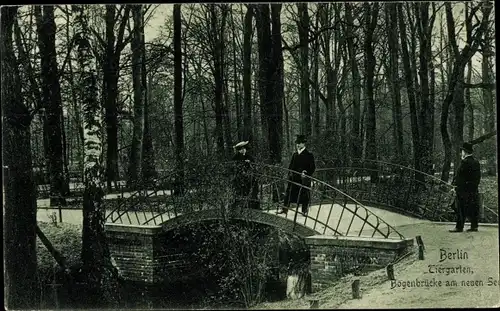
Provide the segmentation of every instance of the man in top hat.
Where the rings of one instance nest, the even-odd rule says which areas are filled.
[[[462,232],[464,227],[465,219],[468,217],[471,222],[471,227],[467,231],[471,232],[478,231],[479,199],[479,194],[478,187],[480,182],[481,176],[480,164],[478,160],[473,157],[473,146],[469,143],[462,143],[461,152],[462,160],[453,179],[452,185],[456,187],[452,190],[456,192],[456,206],[457,220],[455,229],[449,231],[452,232]]]
[[[249,141],[241,141],[233,147],[235,151],[235,154],[232,159],[234,162],[234,175],[233,186],[237,198],[236,202],[250,202],[249,207],[254,208],[258,208],[257,194],[258,190],[257,183],[251,172],[251,163],[254,162],[254,158],[247,153]]]
[[[310,190],[304,187],[311,187],[311,181],[310,177],[315,171],[315,160],[313,154],[305,147],[306,139],[305,135],[297,135],[296,142],[296,150],[293,154],[288,169],[294,171],[296,171],[289,174],[289,180],[284,200],[284,207],[278,214],[282,213],[286,214],[291,203],[296,203],[301,205],[303,214],[307,214],[310,200]]]

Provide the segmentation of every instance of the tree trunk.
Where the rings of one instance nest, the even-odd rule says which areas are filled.
[[[393,135],[396,157],[396,162],[404,161],[406,158],[403,147],[403,130],[402,115],[401,98],[399,80],[399,66],[397,24],[397,18],[396,3],[390,3],[385,6],[386,20],[386,25],[388,38],[389,56],[390,54],[389,63],[389,69],[388,73],[389,81],[389,87],[391,94],[394,125],[394,135]]]
[[[282,157],[283,133],[283,109],[284,87],[284,71],[282,46],[281,25],[280,17],[282,5],[280,4],[271,4],[271,11],[272,31],[271,35],[272,49],[272,66],[268,69],[273,71],[268,75],[271,79],[268,90],[266,95],[269,99],[270,115],[268,115],[269,125],[268,131],[269,135],[270,159],[271,163],[277,165],[281,165]]]
[[[471,93],[470,88],[466,88],[465,91],[465,96],[466,106],[468,110],[469,114],[468,131],[468,141],[470,141],[474,139],[474,107],[471,100]],[[466,79],[466,83],[471,84],[472,72],[472,60],[469,60],[467,67],[468,67],[467,75]]]
[[[174,102],[175,124],[175,143],[176,165],[176,173],[175,192],[179,194],[184,193],[184,148],[184,135],[183,112],[182,83],[182,75],[181,26],[181,4],[175,4],[173,13],[174,25]]]
[[[327,71],[327,97],[331,97],[331,111],[326,112],[330,114],[329,120],[330,119],[332,123],[331,127],[333,131],[332,134],[333,138],[336,139],[338,131],[337,127],[339,123],[338,123],[336,111],[336,106],[338,103],[340,108],[343,104],[339,102],[337,96],[335,96],[339,94],[339,88],[338,86],[340,65],[343,45],[344,45],[345,37],[342,33],[340,28],[336,28],[334,32],[334,59],[335,57],[333,68],[330,63],[329,73]],[[340,15],[341,9],[341,5],[337,3],[334,6],[335,14],[334,12],[335,19],[335,23],[339,23],[341,19]]]
[[[420,140],[421,156],[420,160],[421,166],[420,170],[426,173],[431,173],[433,161],[432,149],[433,143],[433,129],[432,122],[433,108],[430,101],[429,74],[429,61],[428,57],[431,56],[431,37],[433,22],[429,18],[429,8],[430,2],[424,3],[415,3],[418,13],[416,17],[420,42],[420,47],[419,56],[420,66],[419,73],[420,77],[421,93],[420,99],[421,99],[419,122],[420,132]]]
[[[153,146],[153,140],[150,121],[151,90],[150,87],[151,83],[148,83],[148,77],[146,65],[146,56],[145,45],[143,44],[143,48],[142,73],[142,83],[145,89],[144,104],[144,124],[142,156],[142,178],[146,184],[151,184],[156,176],[155,165],[155,158]]]
[[[420,170],[420,136],[418,124],[417,110],[416,106],[415,87],[413,83],[412,73],[406,37],[406,25],[404,20],[404,16],[402,4],[397,4],[398,17],[402,56],[407,92],[408,100],[410,108],[410,115],[413,147],[414,167],[416,170]]]
[[[373,36],[377,23],[379,6],[378,8],[378,2],[373,5],[366,3],[364,4],[365,10],[366,31],[365,38],[365,45],[366,58],[365,62],[366,70],[366,80],[367,106],[367,113],[368,111],[366,126],[366,158],[372,160],[377,160],[376,122],[376,112],[374,94],[374,78],[376,61],[374,53],[373,40]],[[373,170],[371,176],[371,181],[377,179],[377,171]]]
[[[214,70],[215,96],[214,100],[216,120],[215,132],[217,143],[217,151],[220,156],[227,156],[224,141],[224,117],[223,96],[224,88],[223,63],[222,39],[218,35],[218,13],[216,9],[216,5],[209,6],[210,14],[210,32],[213,39],[212,45],[214,62]]]
[[[322,49],[324,56],[324,66],[326,73],[326,88],[327,92],[325,105],[326,111],[326,117],[325,122],[326,128],[326,132],[333,134],[335,126],[335,119],[334,115],[335,111],[335,99],[333,77],[333,71],[330,52],[331,46],[331,30],[327,30],[323,32],[322,43]],[[319,4],[318,10],[319,18],[321,21],[321,27],[330,27],[331,25],[330,11],[329,4],[321,3],[323,4]],[[337,43],[337,40],[334,40],[335,44]]]
[[[482,46],[482,60],[481,64],[482,78],[482,82],[486,84],[494,83],[495,80],[492,73],[490,58],[495,56],[494,46],[492,43],[492,38],[494,35],[494,30],[492,31],[488,17],[485,22],[488,26],[485,32],[484,39]],[[486,117],[485,127],[485,131],[490,132],[494,130],[496,121],[495,116],[496,116],[495,107],[496,109],[494,94],[491,88],[483,88],[482,91],[483,104]],[[493,176],[497,174],[497,161],[496,144],[492,141],[487,149],[489,151],[485,155],[487,158],[487,173]]]
[[[116,289],[112,288],[110,282],[117,276],[117,272],[112,266],[104,228],[105,220],[105,207],[103,203],[104,170],[101,162],[103,145],[101,132],[102,124],[102,111],[97,96],[96,61],[93,55],[89,40],[88,20],[83,6],[73,5],[73,12],[76,16],[74,25],[76,38],[77,55],[80,71],[80,93],[79,99],[83,107],[84,119],[84,165],[83,225],[82,234],[82,251],[81,255],[84,273],[91,287],[91,293],[97,304],[101,305],[106,297],[114,297]]]
[[[315,88],[311,97],[312,105],[312,120],[313,136],[319,137],[321,131],[320,112],[321,114],[319,102],[320,98],[319,93],[319,89]],[[319,67],[319,42],[317,39],[313,46],[312,51],[313,57],[311,66],[312,76],[312,80],[314,85],[319,85],[319,76],[320,72]]]
[[[299,17],[298,26],[300,50],[300,62],[299,67],[301,75],[300,84],[300,104],[301,126],[301,133],[307,136],[310,136],[312,132],[311,111],[309,88],[309,48],[309,22],[308,3],[298,3],[297,6]]]
[[[418,79],[417,64],[417,34],[416,27],[418,26],[418,22],[414,21],[413,15],[418,16],[418,11],[416,8],[418,3],[405,3],[410,33],[410,40],[409,44],[410,48],[410,64],[413,80],[414,80],[416,105],[417,113],[421,109],[420,105],[421,101],[420,95],[421,96],[419,83]],[[414,10],[415,14],[412,14],[412,7]]]
[[[244,19],[244,27],[243,61],[243,109],[243,140],[253,140],[252,125],[252,106],[251,73],[251,60],[252,44],[251,40],[253,32],[252,20],[253,12],[253,5],[248,4]]]
[[[243,136],[244,132],[242,121],[243,120],[242,105],[240,98],[240,76],[238,72],[238,60],[241,61],[241,58],[237,60],[237,45],[236,25],[234,19],[233,12],[234,11],[230,10],[231,18],[232,41],[233,71],[233,78],[234,98],[236,114],[237,138],[238,142],[239,141],[243,140]]]
[[[346,33],[350,64],[352,72],[352,94],[353,98],[352,109],[352,124],[351,157],[359,159],[362,155],[363,140],[360,132],[361,120],[361,79],[356,58],[356,54],[354,42],[354,29],[353,31],[354,20],[352,14],[352,4],[346,2],[346,11],[347,29]]]
[[[64,198],[67,194],[65,190],[69,190],[64,172],[64,166],[62,138],[62,103],[57,63],[55,43],[56,25],[54,19],[54,6],[43,6],[43,16],[40,11],[40,7],[35,8],[37,20],[37,27],[39,39],[39,47],[41,58],[41,72],[42,96],[44,104],[47,128],[48,157],[47,159],[50,183],[50,187],[51,205],[65,205],[66,202]]]
[[[115,5],[106,5],[106,14],[105,18],[106,24],[106,38],[105,55],[103,73],[105,116],[107,149],[106,147],[106,176],[107,190],[112,191],[112,182],[116,182],[120,179],[118,165],[118,115],[117,104],[118,92],[119,64],[123,41],[123,33],[129,16],[130,8],[128,5],[124,8],[124,16],[119,27],[118,39],[116,39],[114,29],[117,17]]]
[[[272,48],[271,44],[270,15],[269,4],[259,4],[256,8],[256,22],[258,45],[259,66],[258,73],[259,101],[260,105],[262,133],[267,132],[268,126],[268,121],[267,116],[269,115],[267,97],[267,85],[270,83],[269,78],[269,69],[272,65],[271,54]],[[270,146],[270,143],[268,139],[268,135],[264,134],[262,136],[264,146]],[[268,158],[267,150],[270,148],[266,148],[263,155],[264,158]]]
[[[3,120],[2,125],[3,147],[3,162],[4,214],[4,243],[5,298],[7,309],[39,309],[39,292],[37,278],[36,221],[37,205],[36,207],[35,185],[33,180],[30,126],[32,118],[28,109],[23,102],[20,77],[14,52],[12,38],[13,28],[18,8],[17,6],[2,8],[0,47],[1,67],[1,100]]]
[[[132,186],[137,184],[141,176],[142,153],[144,132],[144,110],[145,88],[142,82],[142,67],[144,36],[143,13],[142,5],[133,5],[131,10],[134,22],[134,25],[131,44],[132,56],[132,75],[134,95],[134,101],[133,134],[129,162],[127,183]]]

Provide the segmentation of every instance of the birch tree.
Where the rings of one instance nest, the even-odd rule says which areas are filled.
[[[104,169],[102,164],[103,142],[102,124],[103,120],[103,113],[97,97],[96,59],[93,54],[89,38],[87,10],[83,5],[73,5],[72,10],[75,15],[74,25],[75,29],[75,40],[77,51],[77,58],[80,70],[79,81],[80,87],[79,100],[82,106],[84,123],[84,183],[83,206],[82,255],[83,270],[97,299],[104,298],[110,281],[116,272],[112,266],[104,229],[105,219],[105,208],[103,200],[104,192]]]

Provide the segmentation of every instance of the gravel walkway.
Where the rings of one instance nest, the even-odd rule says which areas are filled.
[[[405,236],[410,237],[421,235],[425,246],[425,258],[422,262],[418,260],[394,273],[397,281],[433,280],[441,282],[441,286],[434,287],[426,286],[403,288],[403,282],[393,289],[390,281],[386,281],[371,288],[365,288],[363,296],[360,300],[350,300],[337,307],[342,309],[375,308],[442,308],[451,307],[458,308],[489,307],[500,306],[499,267],[499,231],[497,226],[486,226],[480,227],[478,232],[449,233],[448,230],[454,226],[438,224],[417,224],[419,225],[397,227]],[[430,273],[429,265],[438,265],[459,268],[457,273],[447,275],[445,269],[442,274]],[[463,259],[447,260],[441,262],[441,252],[453,252],[462,254]],[[467,259],[463,255],[467,252]],[[451,285],[450,281],[457,281]]]

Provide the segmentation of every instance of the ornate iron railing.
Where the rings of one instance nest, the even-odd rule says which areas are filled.
[[[70,171],[69,193],[66,198],[73,199],[83,196],[84,187],[83,178],[83,173],[75,171]],[[34,172],[35,177],[36,191],[37,199],[48,199],[50,196],[50,184],[47,183],[48,179],[46,170],[42,171],[38,171]],[[135,190],[135,186],[128,186],[125,180],[121,180],[112,183],[112,190],[106,194],[115,194],[124,195],[124,194]],[[171,182],[167,176],[171,175],[171,170],[156,170],[157,180],[161,180],[163,184],[170,184]]]
[[[433,176],[406,166],[381,161],[363,160],[357,160],[353,166],[321,167],[316,170],[316,177],[354,197],[361,202],[371,206],[376,206],[391,210],[411,216],[436,221],[453,221],[455,217],[452,207],[454,196],[450,191],[453,186]]]
[[[290,174],[298,173],[281,167],[258,163],[252,163],[245,175],[233,161],[224,163],[207,163],[184,172],[184,194],[175,194],[155,186],[134,192],[127,198],[117,200],[108,209],[106,222],[126,224],[147,225],[161,225],[180,216],[196,217],[196,213],[210,210],[219,209],[221,215],[232,215],[234,210],[245,208],[258,210],[262,213],[269,213],[265,217],[274,217],[285,218],[295,225],[310,228],[319,234],[336,235],[351,235],[402,239],[404,237],[393,227],[380,218],[353,197],[315,177],[310,177],[313,186],[309,187],[295,183],[300,192],[309,192],[311,201],[309,213],[304,214],[296,202],[290,205],[288,213],[284,215],[275,215],[283,206],[283,197]],[[237,194],[235,176],[248,182],[247,188],[253,190],[246,194]]]

